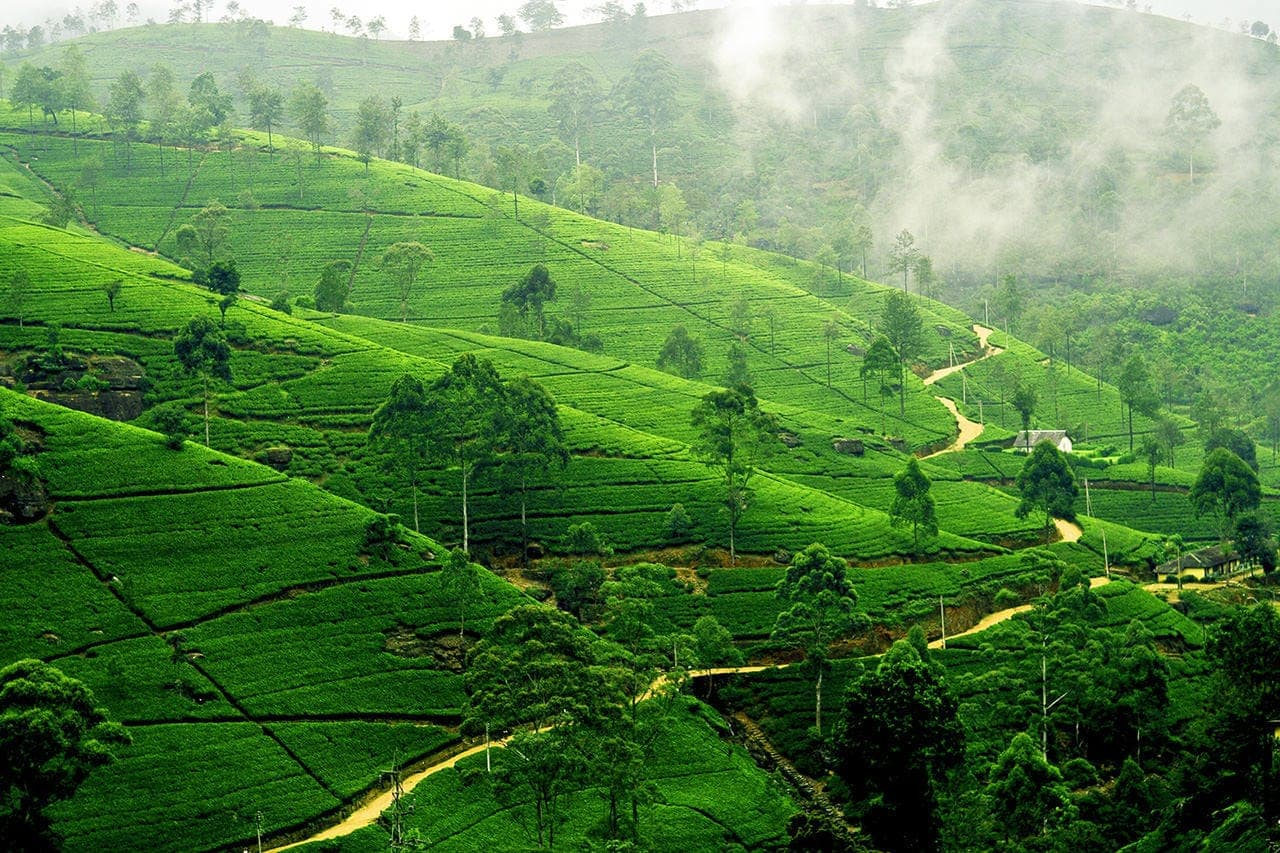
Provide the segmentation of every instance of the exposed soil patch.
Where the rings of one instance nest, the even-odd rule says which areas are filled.
[[[425,637],[418,635],[412,628],[402,625],[397,626],[384,632],[385,640],[385,650],[399,656],[409,658],[421,658],[430,657],[442,668],[455,672],[463,672],[467,654],[476,641],[473,636],[461,635],[452,631]]]

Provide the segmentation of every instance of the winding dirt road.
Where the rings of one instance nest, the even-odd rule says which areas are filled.
[[[983,432],[983,425],[970,420],[960,413],[954,400],[943,396],[934,396],[938,401],[951,412],[957,423],[958,431],[956,439],[949,445],[924,457],[931,458],[944,454],[961,450],[970,442],[978,438]],[[972,328],[979,340],[983,353],[974,359],[937,370],[922,380],[924,385],[930,386],[947,376],[952,375],[977,362],[1004,352],[1003,348],[989,345],[989,337],[995,331],[975,323]]]

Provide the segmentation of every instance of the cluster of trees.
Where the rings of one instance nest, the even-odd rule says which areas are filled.
[[[462,550],[470,550],[469,491],[476,472],[493,468],[519,493],[522,554],[527,554],[528,533],[526,511],[527,492],[530,484],[554,468],[566,466],[568,457],[554,400],[542,386],[525,376],[505,382],[490,362],[465,353],[445,373],[427,385],[407,373],[393,383],[388,399],[375,410],[369,434],[369,445],[402,474],[412,492],[414,528],[419,530],[418,491],[425,470],[432,466],[457,468],[459,480]]]
[[[546,341],[591,352],[603,352],[603,342],[597,334],[583,332],[584,317],[591,304],[591,296],[578,284],[571,291],[569,309],[573,318],[555,315],[547,316],[546,306],[557,299],[557,284],[546,266],[540,263],[534,265],[520,280],[507,287],[501,295],[498,317],[498,330],[503,336]]]

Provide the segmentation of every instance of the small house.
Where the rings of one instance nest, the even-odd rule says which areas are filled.
[[[1028,431],[1020,431],[1014,441],[1014,447],[1029,453],[1042,441],[1047,441],[1062,453],[1071,453],[1073,446],[1072,442],[1065,430],[1030,430]]]
[[[1230,574],[1240,567],[1240,559],[1217,546],[1209,546],[1183,555],[1176,559],[1162,564],[1156,568],[1159,577],[1172,576],[1176,577],[1189,576],[1202,580]]]

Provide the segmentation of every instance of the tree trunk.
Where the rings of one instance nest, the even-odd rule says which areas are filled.
[[[520,512],[522,539],[521,565],[527,566],[528,543],[526,509],[526,496],[527,478],[525,473],[522,469],[521,476],[521,489]]]
[[[653,185],[656,189],[659,185],[656,149],[656,134],[651,132],[652,167],[653,175]]]
[[[204,378],[204,414],[206,441],[206,447],[210,446],[209,425],[208,399],[209,397],[207,374]]]
[[[466,462],[464,458],[461,469],[462,473],[462,509],[463,531],[463,550],[465,554],[469,555],[468,501],[467,495],[469,470]]]
[[[816,697],[815,706],[815,726],[820,738],[822,730],[822,695],[823,673],[820,661],[815,693]]]
[[[419,520],[418,493],[418,487],[415,474],[412,481],[413,507],[414,517],[415,533],[420,533]]]

